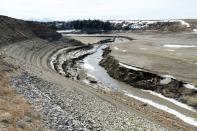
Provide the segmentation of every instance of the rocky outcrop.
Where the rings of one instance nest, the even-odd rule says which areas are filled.
[[[123,66],[121,65],[119,61],[114,58],[114,57],[109,55],[110,49],[106,48],[103,55],[104,57],[100,63],[100,65],[104,67],[107,71],[110,76],[116,79],[126,83],[134,87],[146,90],[151,90],[160,93],[165,96],[171,98],[173,98],[196,108],[197,108],[197,90],[193,89],[186,88],[183,86],[185,82],[177,80],[173,78],[169,78],[171,80],[165,83],[161,83],[167,78],[164,78],[157,74],[152,73],[143,69],[137,70]]]

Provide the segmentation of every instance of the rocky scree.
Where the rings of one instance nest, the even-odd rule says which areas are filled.
[[[51,129],[56,131],[69,130],[129,130],[144,130],[151,129],[156,131],[161,130],[167,130],[162,127],[146,119],[140,117],[133,112],[129,112],[121,110],[112,104],[108,102],[101,99],[97,99],[97,97],[90,95],[81,91],[76,88],[70,88],[68,87],[64,88],[57,84],[51,83],[37,77],[31,75],[27,73],[25,73],[20,76],[14,77],[12,80],[12,87],[16,89],[19,93],[23,94],[36,109],[42,112],[42,115],[46,125]]]
[[[56,131],[69,130],[87,130],[84,126],[79,123],[79,121],[75,120],[72,116],[62,109],[64,103],[54,95],[52,90],[47,90],[51,88],[56,88],[56,86],[51,83],[46,82],[39,78],[28,75],[30,74],[24,73],[23,75],[13,78],[11,84],[12,82],[12,87],[16,89],[17,92],[23,94],[35,108],[37,110],[42,112],[42,116],[44,120],[46,126],[51,129]],[[43,92],[41,91],[46,90]],[[43,90],[40,89],[43,88]]]

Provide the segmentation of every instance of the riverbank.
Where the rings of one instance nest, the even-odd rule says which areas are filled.
[[[100,66],[101,65],[106,69],[110,76],[114,78],[124,82],[132,86],[137,88],[147,90],[151,90],[160,93],[165,96],[171,98],[173,98],[186,104],[195,107],[193,108],[197,108],[197,103],[196,90],[194,85],[194,89],[190,89],[183,86],[187,83],[186,82],[178,80],[169,76],[163,76],[163,77],[157,74],[152,73],[147,70],[131,66],[121,63],[113,57],[108,54],[104,53],[105,55],[104,59],[100,62]],[[107,48],[105,52],[109,52],[109,48]]]

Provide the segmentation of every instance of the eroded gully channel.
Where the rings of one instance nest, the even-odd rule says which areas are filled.
[[[108,43],[98,47],[95,53],[89,55],[83,59],[83,65],[82,65],[86,72],[89,77],[93,77],[91,78],[94,79],[99,83],[106,88],[110,90],[115,90],[119,92],[121,92],[125,95],[133,98],[148,104],[159,109],[167,112],[174,115],[183,121],[189,124],[197,127],[197,110],[187,105],[170,98],[165,97],[162,95],[149,90],[146,90],[138,89],[124,83],[114,79],[111,77],[109,75],[105,69],[98,64],[102,60],[103,50],[104,49],[110,45],[108,44],[118,44],[118,42],[120,42],[119,38],[115,38],[117,39],[112,43]],[[166,78],[166,82],[170,79]],[[87,79],[85,82],[88,83]]]

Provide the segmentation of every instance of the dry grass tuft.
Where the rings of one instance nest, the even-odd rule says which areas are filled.
[[[43,128],[42,127],[42,121],[40,115],[36,112],[35,112],[31,106],[22,96],[18,94],[9,86],[9,82],[10,80],[8,74],[10,74],[14,70],[16,70],[12,68],[15,66],[7,66],[10,64],[5,64],[5,62],[2,62],[0,58],[1,63],[0,61],[0,131],[7,130],[12,131],[31,130],[29,131],[38,130],[47,130]],[[28,122],[27,120],[24,120],[28,118]]]

